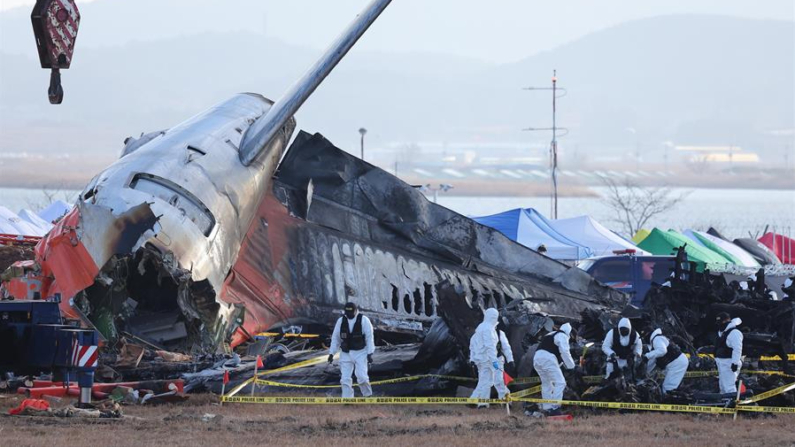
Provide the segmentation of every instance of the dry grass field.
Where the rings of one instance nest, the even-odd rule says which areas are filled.
[[[701,446],[795,446],[795,416],[760,417],[740,416],[736,422],[729,416],[713,416],[646,413],[578,413],[571,422],[544,421],[523,416],[516,403],[513,416],[507,416],[504,409],[476,410],[461,406],[274,406],[235,404],[219,406],[215,396],[195,395],[184,404],[153,407],[124,407],[125,418],[120,420],[61,419],[48,417],[6,416],[7,409],[18,404],[19,398],[0,396],[0,445],[5,447],[50,446],[156,446],[179,447],[216,446],[222,447],[270,445],[291,446],[409,446],[413,445],[464,446],[498,445],[505,446],[549,445],[554,447],[596,445],[643,447],[688,445]],[[202,421],[204,414],[215,414],[214,420]]]

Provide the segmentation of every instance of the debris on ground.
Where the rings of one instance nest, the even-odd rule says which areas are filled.
[[[51,408],[50,404],[46,400],[36,399],[24,399],[18,407],[10,409],[8,413],[14,416],[41,416],[71,418],[122,418],[122,412],[121,407],[117,404],[103,405],[101,404],[94,408],[79,408],[72,406],[68,406],[60,408]]]

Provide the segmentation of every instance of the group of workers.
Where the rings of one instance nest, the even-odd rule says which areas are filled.
[[[616,370],[633,369],[645,356],[648,375],[658,368],[664,373],[664,379],[660,389],[664,394],[679,388],[688,368],[689,360],[678,346],[663,334],[661,329],[657,328],[648,335],[649,350],[645,354],[641,335],[633,329],[629,319],[623,317],[616,326],[608,331],[602,343],[602,351],[606,357],[605,379],[610,378]],[[477,365],[478,375],[478,384],[471,398],[489,398],[492,384],[496,388],[499,399],[503,398],[508,392],[502,377],[502,363],[497,354],[497,346],[502,344],[502,353],[511,350],[502,331],[497,331],[498,313],[495,309],[488,309],[484,314],[484,318],[472,337],[470,345],[470,361]],[[542,337],[533,358],[533,366],[541,381],[541,395],[544,400],[562,400],[566,382],[561,365],[570,371],[578,368],[570,352],[570,342],[573,330],[571,324],[567,323]],[[723,311],[716,316],[716,324],[718,328],[715,355],[719,378],[720,394],[733,394],[737,392],[737,381],[741,367],[743,335],[738,326],[742,323],[738,317],[733,319]],[[560,405],[545,402],[541,407],[546,414],[558,414]]]
[[[690,363],[682,350],[658,328],[648,335],[649,350],[645,353],[641,335],[633,329],[629,319],[623,317],[616,326],[608,331],[602,343],[602,351],[606,357],[606,378],[610,378],[616,370],[633,369],[646,357],[648,374],[659,368],[664,374],[661,392],[666,393],[679,388]],[[336,323],[332,336],[328,359],[331,364],[335,355],[340,352],[340,363],[342,398],[354,397],[352,374],[355,373],[362,395],[367,397],[372,395],[368,372],[375,349],[373,326],[367,317],[359,313],[355,304],[350,302],[345,305],[344,314]],[[484,311],[483,321],[479,324],[470,340],[470,362],[479,379],[471,398],[490,399],[492,386],[497,390],[498,399],[504,399],[509,392],[504,378],[506,369],[515,373],[513,353],[506,334],[500,327],[499,311],[491,307]],[[570,371],[578,367],[570,351],[570,340],[577,335],[568,322],[542,337],[533,358],[533,366],[541,381],[541,395],[544,400],[562,400],[566,382],[561,365]],[[715,356],[719,377],[719,387],[722,394],[737,393],[737,381],[742,364],[743,333],[737,327],[742,323],[739,318],[732,319],[729,314],[722,312],[716,316],[717,334]],[[559,404],[544,404],[540,407],[547,414],[559,413]],[[481,403],[480,408],[488,406]]]

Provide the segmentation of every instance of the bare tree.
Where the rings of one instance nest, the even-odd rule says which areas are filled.
[[[648,223],[651,218],[672,209],[689,195],[689,191],[677,193],[671,188],[666,186],[660,187],[646,187],[640,186],[629,179],[618,181],[603,177],[603,181],[608,190],[603,199],[616,213],[616,217],[612,220],[622,225],[626,234],[631,237]]]
[[[39,197],[35,199],[26,199],[25,202],[28,208],[35,212],[41,211],[55,201],[59,199],[71,204],[75,199],[78,193],[77,191],[71,191],[66,189],[62,182],[60,185],[52,186],[46,186],[42,187]]]
[[[709,156],[705,154],[700,155],[695,155],[688,160],[685,165],[690,171],[696,174],[701,175],[706,173],[710,171],[711,166],[710,162],[711,160]]]

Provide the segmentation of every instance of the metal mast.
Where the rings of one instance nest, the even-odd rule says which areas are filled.
[[[529,131],[552,131],[552,139],[549,153],[550,161],[550,173],[552,190],[551,195],[550,215],[552,219],[558,219],[558,184],[557,180],[558,154],[557,139],[559,130],[564,132],[562,136],[568,133],[568,129],[557,127],[556,116],[556,101],[558,98],[558,91],[561,91],[560,98],[566,95],[566,89],[557,87],[557,81],[556,70],[553,70],[552,87],[528,87],[523,89],[532,91],[539,90],[552,90],[552,127],[542,128],[527,128],[522,130]]]

